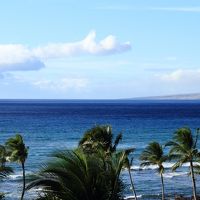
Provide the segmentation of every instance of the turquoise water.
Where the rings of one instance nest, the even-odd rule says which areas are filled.
[[[121,132],[123,133],[123,139],[118,148],[136,147],[136,149],[133,155],[134,159],[132,170],[138,196],[142,199],[159,199],[160,189],[160,178],[156,173],[155,169],[152,165],[147,169],[140,170],[139,166],[139,162],[138,158],[141,152],[149,142],[155,140],[163,144],[171,139],[174,131],[178,128],[185,126],[189,126],[194,130],[200,126],[200,102],[185,102],[167,101],[163,102],[153,101],[149,102],[145,101],[48,101],[0,101],[0,143],[2,144],[10,137],[20,132],[23,135],[26,145],[29,146],[29,156],[26,165],[27,174],[30,174],[38,170],[42,163],[47,160],[50,153],[58,149],[71,149],[76,147],[85,130],[97,124],[108,124],[112,125],[114,134]],[[166,193],[172,197],[176,194],[190,195],[192,190],[191,187],[191,181],[187,174],[187,165],[173,174],[170,169],[172,163],[166,163],[165,183],[166,187]],[[13,165],[17,171],[6,180],[1,181],[0,190],[8,192],[7,199],[17,199],[17,195],[20,194],[20,189],[21,174],[19,166]],[[126,185],[126,195],[132,195],[126,169],[122,176]],[[27,193],[26,199],[34,199],[35,191]],[[197,186],[200,185],[199,179],[197,176]]]

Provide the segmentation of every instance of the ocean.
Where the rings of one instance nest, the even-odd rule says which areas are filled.
[[[142,199],[148,200],[155,199],[160,199],[159,195],[161,192],[160,178],[156,171],[155,167],[151,166],[145,169],[140,169],[139,164],[139,156],[150,141],[157,141],[164,144],[172,138],[174,132],[181,127],[190,127],[193,131],[200,126],[200,101],[127,101],[123,100],[113,101],[101,101],[73,100],[69,101],[61,100],[0,100],[0,143],[3,144],[8,138],[14,136],[17,132],[23,135],[26,145],[29,146],[29,154],[26,163],[26,171],[27,175],[37,172],[43,163],[49,159],[49,156],[53,151],[63,149],[72,149],[76,147],[80,138],[86,130],[96,125],[108,124],[112,126],[115,137],[119,132],[123,132],[123,139],[118,148],[122,149],[125,148],[134,147],[135,151],[132,155],[134,158],[132,167],[131,167],[137,194]],[[171,172],[170,167],[174,164],[169,162],[165,164],[166,169],[164,178],[166,194],[172,199],[177,194],[188,195],[189,197],[192,193],[191,180],[187,173],[188,169],[187,164],[175,172]],[[21,191],[21,180],[22,176],[20,166],[14,164],[15,173],[0,182],[0,191],[7,192],[6,200],[13,200],[18,199]],[[122,177],[126,187],[125,196],[132,195],[127,170],[122,171]],[[37,191],[26,192],[25,199],[34,199]],[[197,189],[200,194],[200,180],[197,175]]]

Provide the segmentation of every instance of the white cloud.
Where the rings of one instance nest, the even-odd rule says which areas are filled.
[[[33,53],[36,57],[44,59],[63,58],[69,57],[70,56],[74,56],[86,54],[93,55],[105,55],[117,53],[121,53],[130,50],[131,48],[130,42],[120,43],[117,40],[115,36],[111,35],[108,36],[102,40],[98,43],[95,41],[96,37],[96,35],[95,31],[91,31],[82,41],[71,43],[60,43],[50,44],[46,46],[40,47],[33,49]]]
[[[24,46],[22,45],[17,45],[10,44],[6,45],[0,45],[0,72],[7,71],[26,70],[36,70],[44,67],[44,63],[37,58],[33,56],[30,50]]]
[[[170,73],[159,75],[159,77],[161,80],[169,82],[190,83],[200,82],[200,69],[195,69],[191,70],[187,69],[178,69],[180,70],[176,70]]]
[[[37,81],[33,81],[32,84],[36,87],[45,90],[49,90],[65,92],[68,90],[72,89],[79,90],[84,88],[87,87],[88,83],[88,81],[87,79],[79,78],[61,78],[63,79],[55,80],[45,80],[47,79]]]
[[[200,68],[195,68],[197,69],[178,69],[170,72],[162,73],[158,73],[152,82],[154,84],[152,88],[157,88],[155,89],[161,93],[159,94],[158,92],[157,95],[164,94],[176,94],[197,93],[199,92],[200,78]]]
[[[96,42],[96,35],[95,31],[91,31],[83,40],[77,42],[71,43],[54,43],[44,46],[33,48],[29,48],[23,45],[19,44],[12,44],[0,45],[0,72],[8,71],[25,70],[37,70],[42,68],[45,66],[45,62],[50,59],[64,59],[72,56],[87,55],[108,55],[117,53],[121,53],[127,51],[131,49],[131,46],[129,42],[122,43],[118,42],[115,36],[111,35],[108,36],[99,42]]]
[[[30,59],[31,55],[31,53],[26,47],[22,45],[17,45],[10,44],[6,45],[0,45],[0,60],[1,64],[6,64],[19,63],[25,60],[26,60]]]
[[[9,71],[23,71],[38,70],[44,67],[45,66],[43,62],[37,59],[30,59],[26,61],[26,59],[24,62],[4,64],[0,64],[0,72]]]

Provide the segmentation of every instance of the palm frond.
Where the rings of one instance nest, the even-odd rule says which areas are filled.
[[[26,158],[27,160],[28,152],[28,147],[26,147],[23,141],[23,139],[21,135],[20,134],[16,134],[15,137],[11,138],[9,138],[6,142],[6,148],[8,152],[8,156],[11,161],[16,162],[21,162],[19,163],[25,162]]]
[[[181,161],[176,162],[172,167],[172,171],[174,171],[178,168],[182,166],[184,162],[180,160]]]
[[[13,173],[13,169],[11,167],[5,166],[1,166],[0,169],[0,178],[4,178],[8,176],[12,173]]]
[[[114,142],[114,144],[112,148],[111,149],[112,152],[115,152],[117,147],[119,143],[122,139],[122,133],[119,133],[116,138]]]
[[[164,159],[163,155],[163,151],[162,147],[159,143],[155,142],[151,142],[145,149],[142,153],[140,157],[140,160],[144,161],[148,161],[151,162],[151,163],[156,165],[157,164],[162,160],[160,159]]]
[[[200,128],[197,128],[196,130],[196,134],[194,142],[193,148],[196,148],[199,136],[200,130]]]
[[[90,155],[85,154],[79,148],[78,150],[72,151],[57,152],[53,154],[54,158],[50,162],[43,166],[37,178],[30,183],[26,188],[29,189],[36,187],[42,187],[43,189],[42,193],[46,195],[51,195],[59,199],[68,200],[80,200],[78,199],[87,200],[107,200],[111,194],[114,194],[115,200],[121,199],[122,195],[121,191],[123,187],[119,174],[121,171],[124,160],[122,157],[122,152],[114,154],[110,157],[105,158],[99,153],[100,156],[92,154]]]

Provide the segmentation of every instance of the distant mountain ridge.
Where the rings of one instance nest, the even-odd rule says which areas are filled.
[[[184,94],[172,95],[158,96],[142,97],[134,98],[132,99],[141,100],[200,100],[200,93],[194,93],[190,94]]]

